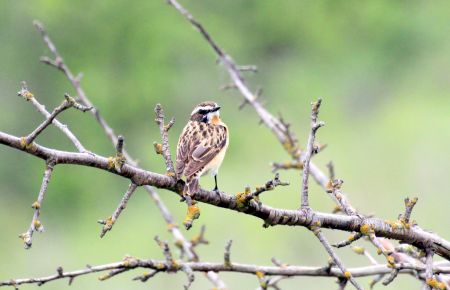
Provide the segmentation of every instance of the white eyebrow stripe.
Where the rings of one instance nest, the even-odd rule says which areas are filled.
[[[215,107],[210,106],[211,105],[206,106],[197,107],[192,111],[191,115],[195,115],[194,114],[199,112],[201,110],[210,110],[214,108]]]

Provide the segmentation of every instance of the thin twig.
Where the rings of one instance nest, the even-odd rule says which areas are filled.
[[[127,204],[133,193],[134,193],[138,186],[134,183],[130,183],[129,187],[128,188],[120,202],[118,206],[112,215],[105,220],[100,220],[97,222],[104,225],[100,234],[100,237],[103,238],[106,233],[111,230],[114,224],[115,224],[121,213],[125,208]]]
[[[363,289],[358,283],[355,279],[352,272],[347,270],[340,259],[334,251],[329,243],[321,231],[320,227],[316,227],[312,229],[313,232],[324,247],[332,259],[333,261],[342,272],[343,276],[349,280],[354,286],[356,289],[361,290]]]
[[[250,194],[246,195],[246,201],[248,201],[256,197],[257,197],[264,192],[273,190],[278,186],[287,186],[291,183],[281,181],[278,173],[276,173],[273,179],[266,182],[264,186],[256,187],[255,191],[251,192]]]
[[[437,282],[433,277],[433,257],[434,253],[432,249],[429,247],[425,249],[426,259],[425,277],[426,279],[425,281],[427,285],[429,290],[431,290],[435,287],[432,286]]]
[[[287,161],[289,162],[284,162],[282,163],[278,162],[274,162],[271,164],[273,168],[271,172],[275,172],[282,169],[283,170],[287,170],[291,169],[302,170],[303,168],[303,164],[302,162],[294,161]]]
[[[40,190],[38,196],[37,200],[32,204],[32,208],[34,209],[34,213],[29,229],[24,233],[19,236],[24,242],[24,248],[27,249],[31,248],[32,244],[32,236],[35,231],[42,232],[44,228],[40,220],[39,221],[40,211],[52,174],[55,165],[55,161],[53,159],[49,159],[46,163],[46,168],[44,173]]]
[[[345,247],[360,239],[362,236],[363,238],[363,234],[362,234],[358,232],[356,233],[352,233],[347,239],[337,243],[336,244],[332,244],[332,246],[338,248]]]
[[[418,200],[418,198],[416,197],[411,199],[410,200],[408,196],[404,201],[405,203],[405,212],[403,216],[401,217],[401,221],[402,221],[407,225],[409,225],[410,221],[411,214],[414,207]]]
[[[224,265],[227,267],[232,267],[231,258],[231,252],[232,240],[229,240],[226,245],[225,247],[224,258]]]
[[[305,155],[302,162],[303,164],[302,185],[301,200],[301,208],[305,209],[309,208],[308,193],[308,182],[310,171],[310,162],[314,149],[314,145],[315,137],[317,130],[325,124],[322,122],[318,122],[317,119],[321,102],[320,97],[317,101],[312,104],[311,123],[311,130],[309,136]]]
[[[391,273],[389,275],[382,283],[384,286],[390,285],[389,284],[394,281],[394,279],[398,276],[399,270],[400,269],[392,269]]]
[[[24,146],[27,146],[33,142],[37,137],[40,134],[51,124],[58,114],[71,107],[75,107],[76,101],[75,103],[74,99],[67,94],[65,94],[65,100],[57,107],[53,110],[51,114],[47,117],[45,121],[40,124],[36,129],[24,138]],[[90,108],[82,106],[78,104],[78,108],[83,111],[86,111],[90,109]]]
[[[175,171],[173,163],[171,156],[168,138],[168,132],[175,122],[173,117],[168,124],[165,124],[165,118],[163,109],[161,104],[157,104],[155,108],[155,112],[156,116],[155,120],[160,130],[161,137],[162,141],[161,152],[165,160],[166,166],[166,171],[169,176],[175,177]]]
[[[334,164],[331,160],[326,166],[327,166],[329,172],[329,176],[330,180],[334,180],[335,178],[335,171]]]
[[[238,67],[237,65],[237,69],[240,71],[244,71],[242,72],[247,71],[254,72],[254,73],[258,72],[258,70],[257,66],[253,65],[239,65]]]
[[[45,106],[39,103],[36,98],[28,89],[26,82],[22,81],[21,85],[21,89],[18,93],[19,96],[21,96],[28,101],[43,115],[48,119],[52,115],[46,110]],[[63,124],[57,120],[53,119],[52,123],[65,134],[78,150],[80,152],[88,152],[85,148],[74,134],[69,130],[67,125]]]
[[[174,259],[173,257],[170,249],[167,242],[163,241],[162,242],[158,236],[155,236],[154,240],[156,241],[156,242],[161,248],[166,259],[166,265],[174,266]]]

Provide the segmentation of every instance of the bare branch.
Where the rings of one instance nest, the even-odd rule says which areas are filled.
[[[49,159],[46,164],[46,169],[45,169],[41,186],[38,196],[37,200],[32,204],[32,208],[34,209],[34,213],[29,229],[24,233],[19,236],[24,242],[24,248],[27,249],[31,248],[32,244],[32,237],[34,232],[36,231],[40,232],[44,231],[44,227],[39,219],[40,211],[50,180],[55,165],[55,161],[53,159]]]
[[[192,238],[191,241],[192,248],[193,247],[195,247],[200,244],[209,244],[209,242],[205,237],[205,232],[206,228],[205,225],[202,225],[201,228],[200,233]]]
[[[327,185],[327,192],[328,194],[344,213],[351,216],[356,215],[358,215],[356,211],[348,201],[344,194],[343,194],[341,190],[342,184],[345,182],[341,179],[333,179],[335,180],[330,180]]]
[[[202,189],[193,196],[194,200],[245,213],[259,218],[269,225],[286,225],[309,226],[313,215],[321,223],[321,228],[329,228],[352,232],[361,232],[362,225],[368,225],[377,236],[400,240],[422,249],[431,243],[438,254],[446,259],[450,259],[450,242],[433,233],[425,231],[417,226],[406,231],[402,228],[394,228],[383,220],[376,218],[368,218],[362,219],[357,216],[346,216],[316,212],[307,212],[295,210],[276,209],[265,205],[255,205],[251,203],[245,208],[239,208],[236,201],[236,196],[232,196],[223,192],[215,192]],[[35,143],[33,147],[28,149],[21,146],[20,138],[0,132],[0,143],[46,160],[53,157],[57,164],[75,164],[98,168],[131,180],[138,186],[149,185],[169,190],[179,195],[182,191],[184,184],[168,176],[144,170],[126,163],[120,172],[111,169],[109,159],[95,154],[69,152],[50,149]]]
[[[354,253],[361,255],[365,255],[368,259],[372,265],[377,265],[378,263],[373,256],[362,247],[357,246],[353,246],[352,249]]]
[[[184,266],[189,268],[196,272],[232,272],[249,274],[254,275],[258,271],[267,276],[303,276],[326,277],[335,277],[346,278],[338,267],[333,267],[326,272],[323,267],[295,266],[278,267],[276,266],[259,266],[247,264],[233,263],[232,267],[228,267],[222,263],[198,262],[191,262],[175,261],[177,267],[173,268],[171,265],[167,265],[165,260],[143,260],[132,257],[125,257],[123,261],[96,266],[89,266],[83,269],[69,272],[64,272],[61,267],[55,274],[44,277],[35,278],[15,279],[0,282],[0,286],[18,286],[24,284],[34,284],[41,285],[48,282],[67,278],[71,279],[93,273],[108,271],[125,269],[129,270],[141,268],[144,269],[150,269],[157,272],[168,272],[179,271]],[[352,273],[353,277],[363,277],[391,273],[392,269],[384,265],[374,265],[347,269],[347,271]],[[401,269],[399,274],[411,274],[418,271],[424,271],[426,267],[409,264],[396,264],[395,267]],[[432,269],[433,273],[450,273],[450,267],[446,266],[434,266]],[[135,278],[137,280],[145,279],[145,275],[153,277],[155,273],[151,272],[148,274],[141,275]]]
[[[399,269],[392,269],[391,274],[390,272],[389,276],[381,283],[385,286],[389,285],[398,275],[399,271]]]
[[[322,244],[334,262],[342,272],[343,276],[347,279],[353,284],[356,289],[361,290],[363,289],[354,278],[352,272],[348,271],[340,259],[334,251],[329,243],[326,239],[321,230],[319,226],[313,226],[312,229],[311,229],[318,239]]]
[[[166,265],[168,265],[170,267],[174,266],[172,267],[176,268],[175,263],[175,261],[173,257],[167,242],[164,241],[164,242],[160,240],[161,239],[157,236],[154,237],[156,238],[154,238],[156,242],[161,248],[166,259]]]
[[[352,233],[347,239],[340,242],[332,245],[334,247],[338,248],[345,247],[360,239],[362,236],[363,238],[363,234],[359,233]]]
[[[257,66],[253,65],[241,65],[237,66],[237,68],[239,71],[245,72],[247,71],[251,72],[256,73],[258,72],[258,70]]]
[[[21,96],[28,101],[43,115],[48,119],[52,115],[46,110],[45,106],[39,103],[36,98],[28,89],[25,81],[23,81],[21,85],[21,89],[18,93],[19,96]],[[57,120],[53,119],[52,123],[65,134],[78,150],[80,152],[88,152],[81,143],[73,133],[69,130],[67,125],[63,124]]]
[[[285,170],[294,169],[300,170],[303,169],[303,162],[292,161],[288,161],[289,162],[280,163],[278,162],[274,162],[271,164],[273,168],[272,172],[275,172],[281,169]]]
[[[432,290],[437,282],[435,278],[434,280],[433,273],[433,254],[434,254],[433,250],[429,247],[425,249],[426,259],[426,264],[425,273],[426,283],[428,287],[429,290]]]
[[[302,184],[301,203],[301,208],[305,209],[309,208],[308,193],[308,182],[310,171],[310,162],[314,149],[315,134],[320,127],[325,124],[322,122],[318,122],[317,119],[318,114],[321,103],[320,97],[317,101],[312,104],[311,123],[311,129],[308,141],[305,155],[302,162],[303,166]]]
[[[330,180],[334,180],[335,178],[335,171],[334,164],[331,160],[326,166],[327,166],[329,172],[329,176]]]
[[[408,226],[410,222],[410,217],[413,209],[418,200],[418,198],[416,197],[410,200],[408,196],[404,201],[405,203],[405,212],[403,216],[400,219],[404,224]]]
[[[32,132],[27,136],[25,137],[23,143],[25,144],[22,146],[27,146],[31,144],[37,137],[41,132],[51,124],[58,114],[71,107],[75,107],[76,101],[75,103],[74,99],[67,94],[65,94],[65,99],[60,106],[56,107],[43,123],[42,123]],[[89,110],[89,108],[79,105],[76,107],[83,111]]]
[[[291,183],[287,182],[282,182],[279,177],[279,173],[276,173],[274,178],[273,179],[266,182],[264,186],[258,187],[256,187],[255,191],[251,192],[251,193],[246,195],[245,198],[245,202],[247,202],[252,199],[256,197],[259,197],[260,194],[264,192],[273,190],[278,186],[287,186]]]
[[[118,206],[112,215],[105,220],[100,220],[97,222],[104,225],[100,234],[100,237],[103,238],[106,233],[111,230],[121,213],[125,208],[130,198],[137,188],[137,184],[131,183],[128,188]]]
[[[173,163],[171,156],[168,138],[168,132],[173,125],[175,121],[173,117],[167,125],[165,123],[165,118],[163,109],[161,105],[157,104],[155,108],[156,117],[155,120],[159,127],[162,141],[161,150],[160,152],[163,156],[165,160],[166,166],[166,171],[168,176],[175,177],[175,171]]]
[[[230,254],[232,244],[232,240],[229,240],[226,245],[225,247],[224,260],[224,265],[227,267],[232,267],[233,265],[232,266],[230,255],[231,257],[231,252]]]

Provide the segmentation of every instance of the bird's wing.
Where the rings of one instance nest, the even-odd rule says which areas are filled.
[[[192,146],[189,148],[188,161],[184,170],[184,175],[188,178],[195,174],[199,172],[226,146],[227,142],[227,129],[225,126],[217,125],[213,125],[205,124],[205,128],[199,132],[198,136],[194,136],[195,141],[193,140],[190,142]]]
[[[184,169],[188,160],[189,149],[190,145],[190,140],[192,140],[195,133],[195,131],[193,127],[191,122],[189,122],[185,127],[180,135],[177,147],[176,166],[176,172],[177,178],[181,178],[183,174]]]

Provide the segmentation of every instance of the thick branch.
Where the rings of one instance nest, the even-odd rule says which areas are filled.
[[[316,212],[305,212],[294,210],[277,209],[264,205],[250,204],[243,209],[237,206],[236,196],[232,196],[222,192],[218,193],[201,189],[192,199],[202,202],[252,215],[261,219],[268,225],[310,226],[313,218],[320,221],[321,227],[352,232],[360,232],[363,225],[369,226],[377,236],[395,239],[404,243],[411,244],[424,250],[430,243],[438,255],[450,260],[450,243],[437,235],[423,230],[419,226],[414,226],[407,230],[393,226],[378,218],[367,218],[363,219],[357,216],[346,216]],[[35,143],[31,148],[23,148],[20,143],[20,138],[0,132],[0,143],[46,160],[53,158],[57,164],[69,164],[80,165],[98,168],[126,178],[138,185],[150,185],[160,188],[169,190],[180,195],[184,186],[184,182],[179,182],[168,176],[144,170],[126,163],[119,173],[111,167],[108,158],[93,154],[69,152],[46,148]]]

